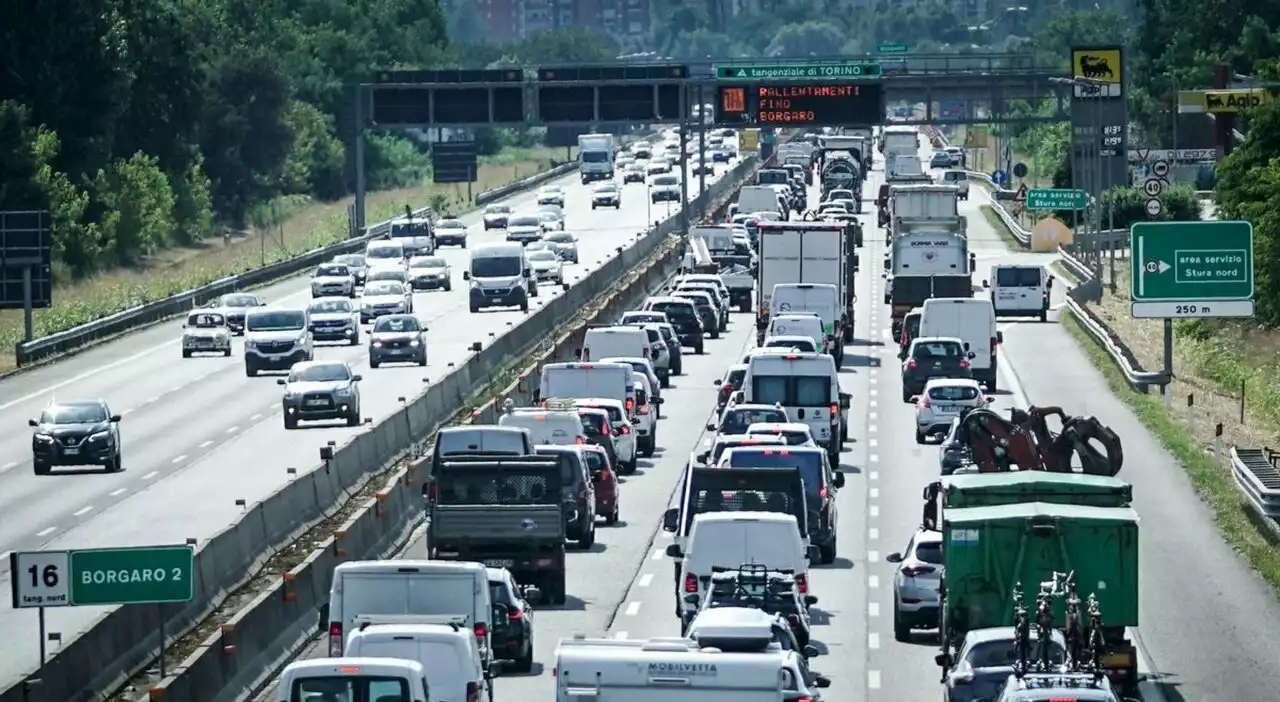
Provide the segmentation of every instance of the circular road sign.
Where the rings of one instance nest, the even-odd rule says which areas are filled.
[[[1145,208],[1148,215],[1152,217],[1159,216],[1163,211],[1163,204],[1159,199],[1153,198],[1147,200],[1145,204]]]
[[[1146,195],[1152,198],[1156,197],[1163,191],[1163,182],[1157,178],[1149,178],[1143,182],[1143,189]]]
[[[1028,173],[1028,168],[1025,163],[1020,162],[1014,165],[1012,170],[1015,177],[1020,178],[1025,178]]]
[[[1170,165],[1168,161],[1162,160],[1156,160],[1152,166],[1152,172],[1155,177],[1163,179],[1168,176],[1170,169]]]

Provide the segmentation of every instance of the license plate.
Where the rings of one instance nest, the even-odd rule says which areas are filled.
[[[68,447],[64,449],[64,455],[77,455],[80,453],[80,449],[77,447]]]
[[[499,568],[508,568],[514,566],[514,559],[485,559],[483,562],[485,566]]]
[[[936,405],[936,411],[943,413],[955,413],[959,410],[956,405]]]
[[[329,401],[321,399],[312,399],[305,402],[309,406],[326,406],[330,404]]]

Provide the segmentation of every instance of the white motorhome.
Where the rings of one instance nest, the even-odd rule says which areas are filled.
[[[580,177],[583,184],[598,180],[611,180],[614,176],[615,143],[613,135],[605,134],[578,135],[578,142],[579,152],[578,157]]]
[[[728,653],[715,649],[700,650],[695,641],[672,638],[637,640],[575,638],[561,640],[555,653],[556,702],[580,702],[584,698],[612,702],[785,702],[788,690],[796,690],[797,686],[788,664],[788,654],[780,649],[748,653]]]
[[[1003,333],[998,331],[995,311],[989,298],[933,298],[925,301],[921,317],[919,337],[951,337],[960,339],[970,356],[969,363],[973,378],[984,385],[992,392],[997,391],[998,379],[997,351]]]
[[[465,617],[481,651],[487,667],[489,661],[492,606],[485,567],[480,563],[426,560],[385,560],[381,561],[352,561],[339,564],[334,570],[328,603],[321,608],[321,623],[328,638],[327,650],[331,656],[341,656],[345,650],[346,638],[357,627],[360,616],[415,615],[453,615]]]

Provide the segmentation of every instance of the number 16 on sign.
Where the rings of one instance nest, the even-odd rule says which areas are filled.
[[[38,613],[38,629],[40,666],[46,661],[47,632],[44,608],[70,606],[69,555],[67,551],[46,551],[42,552],[15,552],[10,554],[10,571],[12,594],[12,605],[14,609],[36,608]]]

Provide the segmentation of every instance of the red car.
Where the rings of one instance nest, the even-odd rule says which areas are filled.
[[[587,445],[582,447],[586,456],[588,465],[595,488],[596,513],[604,517],[606,525],[612,526],[618,523],[620,510],[618,481],[608,453],[603,447],[596,445]]]

